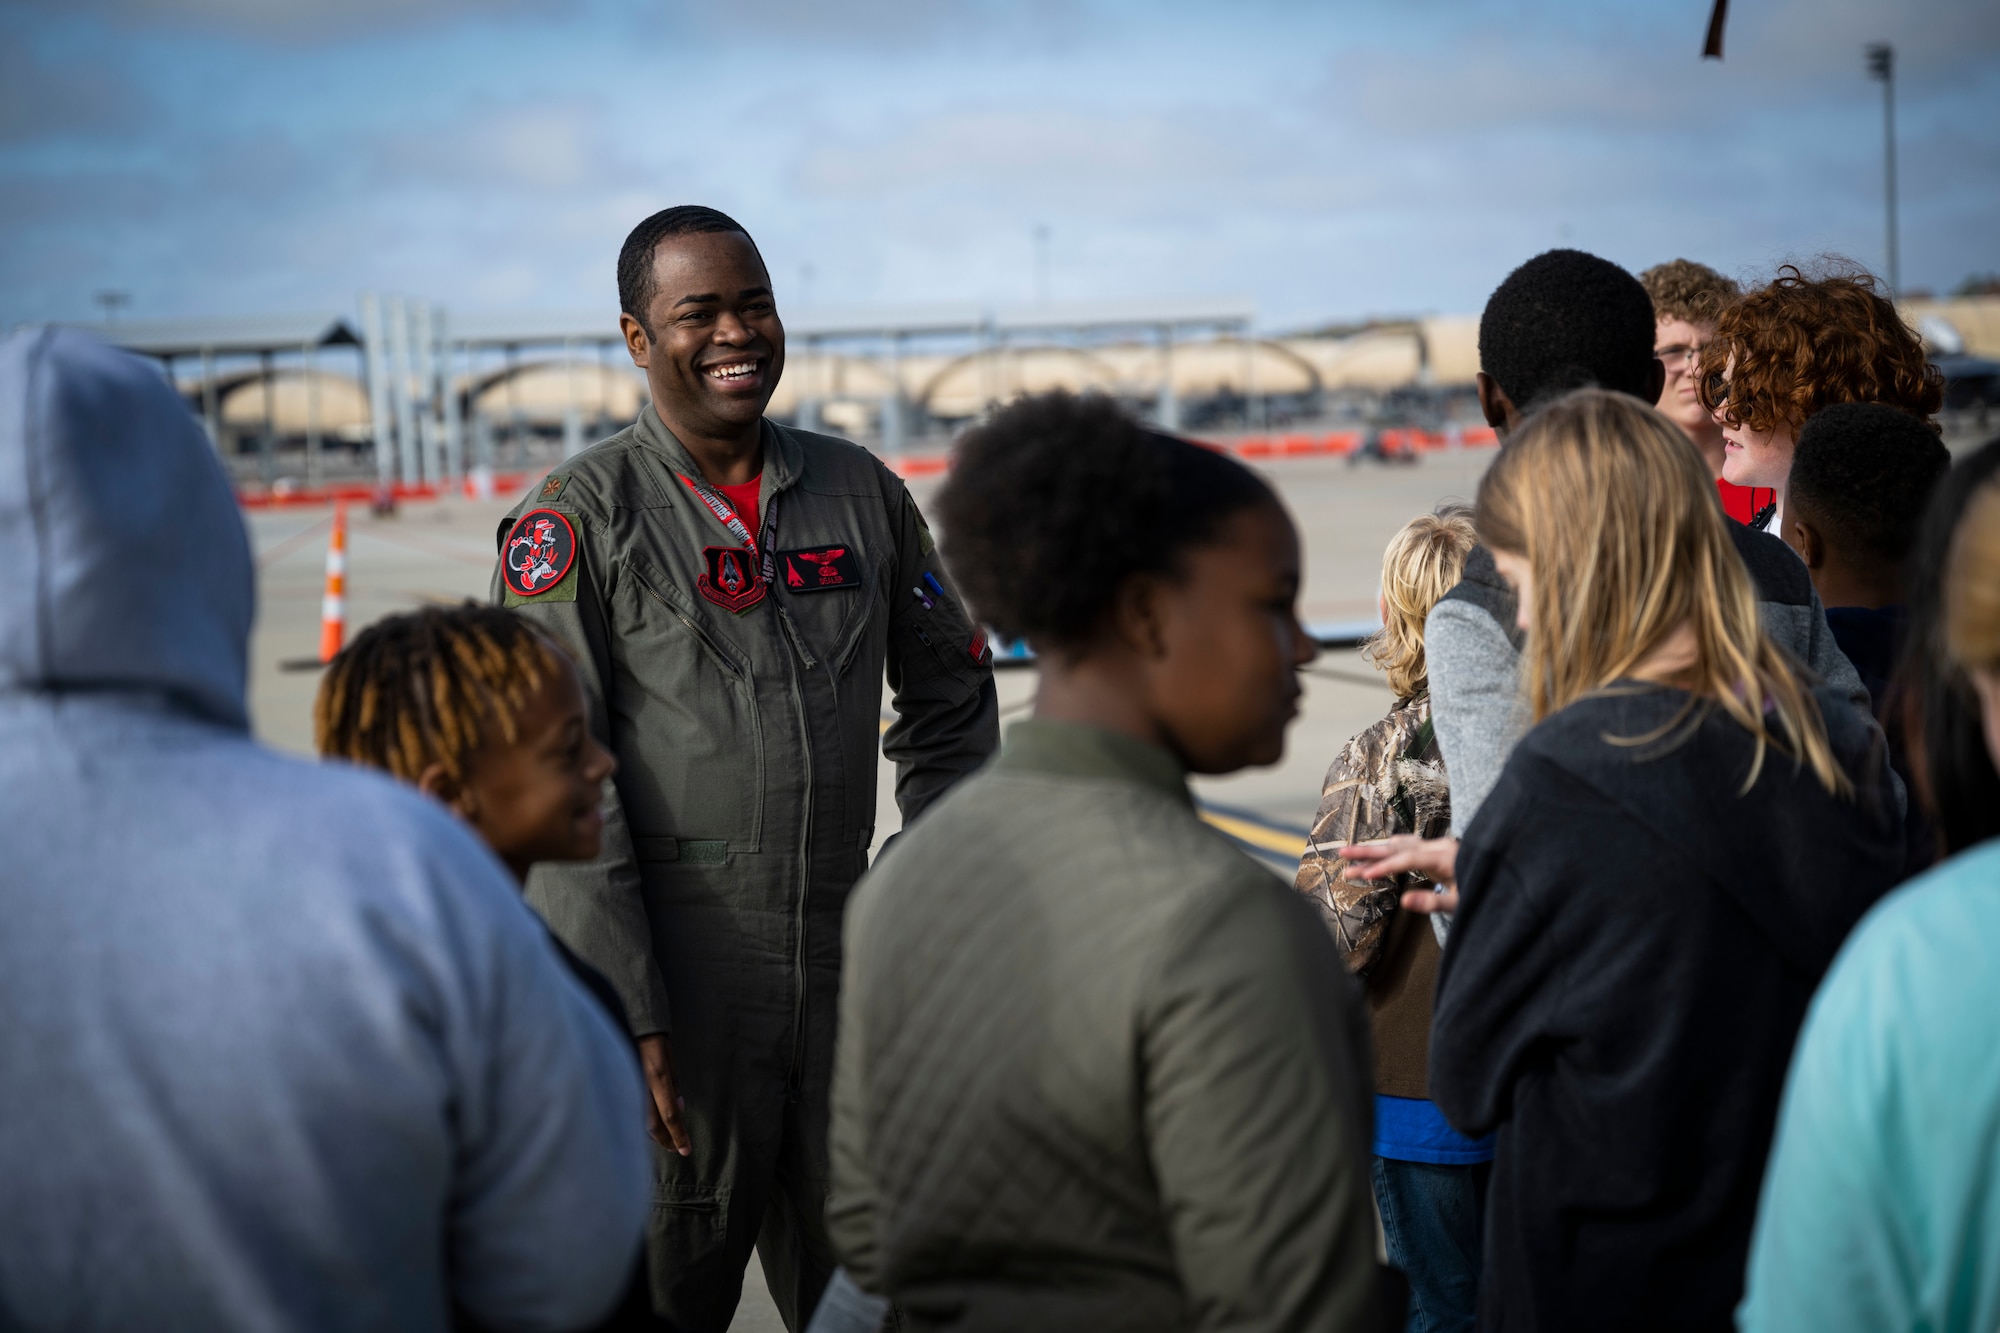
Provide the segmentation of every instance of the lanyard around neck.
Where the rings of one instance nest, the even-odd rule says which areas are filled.
[[[757,536],[752,534],[734,507],[720,494],[704,482],[683,474],[681,478],[704,502],[715,516],[760,565],[760,580],[770,584],[775,578],[774,564],[768,548],[770,539],[775,535],[775,514],[777,497],[774,493],[763,507],[761,530],[766,540],[761,545]]]

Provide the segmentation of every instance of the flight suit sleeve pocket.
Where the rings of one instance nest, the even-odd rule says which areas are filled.
[[[953,597],[938,597],[930,608],[905,615],[897,634],[902,682],[905,686],[921,684],[955,701],[976,692],[985,661],[986,641],[984,633],[965,614]]]

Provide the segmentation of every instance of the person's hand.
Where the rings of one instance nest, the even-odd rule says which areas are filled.
[[[671,1060],[670,1039],[666,1034],[651,1034],[636,1041],[648,1093],[648,1134],[658,1144],[672,1148],[683,1157],[691,1156],[692,1144],[683,1122],[684,1100],[679,1094]]]
[[[1383,840],[1343,845],[1335,853],[1348,863],[1356,877],[1372,880],[1387,880],[1411,871],[1428,877],[1440,890],[1418,889],[1403,893],[1399,904],[1404,910],[1419,914],[1456,912],[1460,898],[1455,886],[1455,865],[1459,844],[1456,838],[1421,839],[1413,835],[1398,835]]]

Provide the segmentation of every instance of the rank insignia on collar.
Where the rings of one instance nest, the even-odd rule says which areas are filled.
[[[779,576],[787,590],[795,594],[860,586],[861,580],[857,560],[851,548],[845,545],[829,546],[776,552]]]
[[[550,474],[544,481],[538,495],[538,499],[543,502],[554,502],[559,498],[569,478],[566,474]]]
[[[697,588],[703,597],[733,613],[745,612],[763,599],[766,589],[758,577],[751,552],[745,547],[704,547],[706,570],[697,580]]]
[[[556,588],[570,570],[576,558],[576,538],[569,520],[556,510],[538,509],[523,514],[511,528],[502,548],[503,579],[508,589],[523,597],[532,598]]]

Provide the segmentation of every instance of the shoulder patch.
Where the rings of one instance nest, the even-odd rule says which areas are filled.
[[[569,474],[550,474],[542,483],[537,496],[538,502],[549,503],[559,499],[569,479]]]
[[[568,580],[577,559],[577,540],[569,518],[554,509],[539,508],[524,513],[510,528],[501,548],[502,579],[508,594],[526,600],[575,600],[573,580],[567,598],[549,598],[559,585]]]

